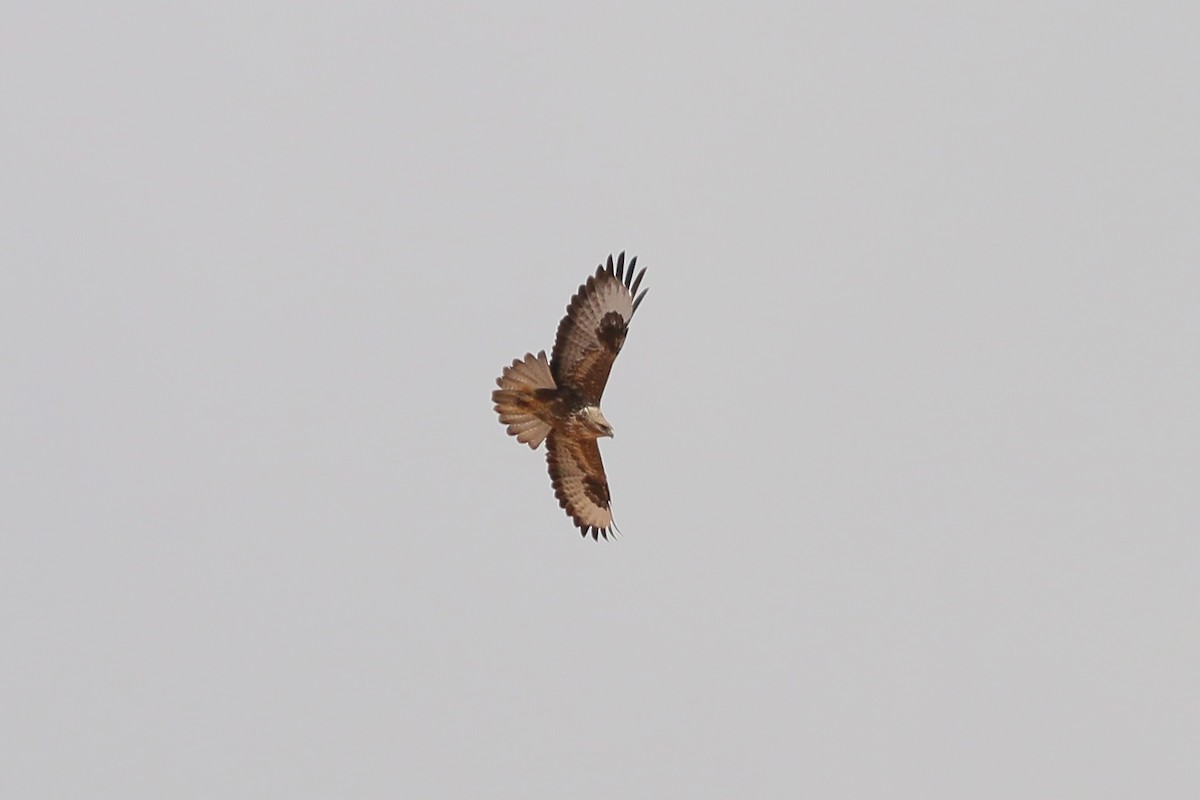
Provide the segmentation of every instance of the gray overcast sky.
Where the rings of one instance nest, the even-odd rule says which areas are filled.
[[[0,578],[0,794],[7,798],[758,797],[1066,798],[1200,797],[1200,421],[1200,15],[1194,3],[653,4],[157,3],[27,3],[6,12],[0,43],[5,121],[0,130],[0,346],[3,355]],[[604,398],[617,438],[602,443],[622,540],[583,542],[553,499],[543,459],[503,434],[488,397],[502,365],[547,347],[570,294],[610,251],[638,254],[649,289]]]

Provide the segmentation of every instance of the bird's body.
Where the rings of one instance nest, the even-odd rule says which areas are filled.
[[[637,292],[645,269],[634,276],[635,258],[631,259],[626,270],[623,252],[615,265],[611,256],[579,289],[568,306],[566,315],[560,323],[550,360],[543,351],[514,361],[496,381],[500,388],[492,393],[495,409],[510,435],[535,449],[545,440],[548,466],[557,499],[584,535],[606,536],[612,527],[611,498],[596,439],[614,434],[612,428],[598,406],[613,363],[624,342],[631,317],[647,291]]]

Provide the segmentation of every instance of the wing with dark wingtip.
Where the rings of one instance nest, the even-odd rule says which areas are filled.
[[[589,401],[599,403],[614,361],[624,343],[630,320],[648,290],[638,291],[645,269],[635,274],[636,256],[625,265],[625,255],[622,251],[615,265],[611,255],[579,289],[567,307],[567,313],[559,325],[551,359],[551,370],[558,385],[575,388]]]
[[[553,431],[546,441],[548,467],[556,497],[585,537],[590,533],[596,539],[603,535],[607,540],[612,524],[609,490],[597,442],[594,438],[579,439]]]

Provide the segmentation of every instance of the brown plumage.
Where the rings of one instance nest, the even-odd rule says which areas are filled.
[[[612,256],[576,291],[560,324],[549,361],[544,351],[515,360],[496,381],[500,388],[492,392],[494,407],[508,433],[535,450],[545,440],[548,467],[556,497],[585,537],[591,532],[593,538],[606,537],[613,527],[610,492],[596,439],[612,435],[612,429],[598,407],[614,361],[624,343],[630,321],[647,290],[638,291],[645,269],[634,275],[636,256],[626,266],[623,252],[614,264]]]

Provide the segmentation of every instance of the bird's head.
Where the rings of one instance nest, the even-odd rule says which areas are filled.
[[[586,429],[598,438],[603,437],[613,437],[613,429],[600,410],[597,406],[587,406],[582,410],[580,415]]]

